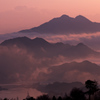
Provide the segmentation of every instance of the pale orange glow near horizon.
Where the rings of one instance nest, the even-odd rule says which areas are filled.
[[[78,15],[82,15],[86,17],[92,21],[96,22],[100,22],[100,8],[99,3],[100,5],[100,0],[67,0],[0,0],[0,34],[8,33],[13,32],[19,31],[23,29],[31,28],[39,25],[50,20],[55,17],[59,17],[63,14],[69,15],[71,17],[76,17]]]

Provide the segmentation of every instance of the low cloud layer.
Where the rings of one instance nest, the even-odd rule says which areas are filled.
[[[30,53],[29,53],[25,50],[21,49],[17,47],[9,48],[0,46],[0,77],[1,75],[0,80],[1,85],[2,83],[6,84],[11,83],[25,83],[23,84],[30,82],[28,83],[34,82],[38,80],[39,81],[41,81],[39,77],[39,79],[37,78],[40,73],[44,73],[47,74],[50,72],[46,69],[51,66],[57,64],[55,63],[60,64],[62,62],[64,62],[64,57],[55,57],[51,59],[52,58],[48,58],[38,59],[34,57],[34,54]]]
[[[58,81],[63,81],[68,82],[79,81],[83,82],[88,79],[96,79],[98,81],[100,79],[100,75],[99,72],[97,72],[99,69],[96,71],[96,67],[98,68],[98,66],[94,64],[92,68],[90,68],[92,67],[87,65],[89,64],[81,65],[80,63],[80,66],[81,68],[74,67],[75,62],[71,64],[73,67],[71,67],[73,69],[70,69],[70,65],[69,67],[70,63],[68,66],[62,67],[63,62],[64,63],[73,62],[71,61],[67,61],[69,60],[65,57],[61,56],[50,58],[45,57],[40,59],[38,57],[38,59],[34,57],[34,53],[30,53],[25,50],[26,49],[21,49],[15,46],[11,48],[6,47],[4,46],[0,46],[0,83],[3,84],[8,84],[15,83],[26,84],[39,82],[40,83],[46,83]],[[86,59],[84,59],[75,59],[72,61],[82,61]],[[92,65],[91,63],[90,65]]]
[[[79,43],[83,43],[95,50],[99,50],[98,51],[100,50],[100,45],[99,47],[100,41],[100,33],[94,33],[88,34],[84,33],[80,35],[81,34],[72,34],[66,35],[62,34],[64,35],[58,34],[60,35],[46,34],[32,33],[21,33],[20,32],[16,33],[6,34],[0,35],[0,42],[3,42],[5,40],[17,37],[21,37],[26,36],[32,39],[38,37],[40,37],[46,39],[47,41],[52,43],[61,42],[73,45],[75,45]]]

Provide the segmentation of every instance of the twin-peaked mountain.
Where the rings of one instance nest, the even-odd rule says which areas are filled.
[[[0,45],[4,46],[11,47],[17,46],[18,47],[26,50],[31,53],[34,53],[34,56],[39,57],[52,57],[61,55],[69,58],[81,58],[92,57],[90,56],[94,57],[99,56],[99,53],[93,50],[87,46],[82,43],[77,44],[79,45],[73,46],[68,44],[60,43],[50,43],[45,40],[41,38],[30,39],[26,37],[19,37],[17,38],[6,40],[0,44]]]
[[[61,17],[55,18],[51,20],[48,22],[44,23],[41,25],[40,26],[29,29],[23,30],[19,32],[21,32],[25,33],[25,32],[29,33],[31,32],[46,33],[53,33],[57,34],[59,33],[63,34],[76,33],[88,33],[99,32],[100,30],[100,23],[93,22],[81,15],[77,16],[74,18],[70,17],[66,15],[62,15]]]

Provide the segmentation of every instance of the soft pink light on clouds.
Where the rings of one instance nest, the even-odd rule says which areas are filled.
[[[98,22],[100,22],[100,8],[99,3],[100,5],[100,0],[0,0],[0,30],[0,34],[13,32],[18,31],[24,29],[31,28],[39,25],[55,17],[58,17],[62,15],[63,14],[70,15],[68,16],[74,17],[78,15],[82,15],[88,18],[93,21]]]
[[[100,33],[98,32],[94,34],[91,33],[91,34],[82,33],[84,34],[76,34],[62,35],[46,35],[44,36],[46,39],[47,40],[50,42],[57,43],[55,42],[60,42],[63,41],[61,42],[68,40],[66,41],[71,40],[75,40],[80,42],[80,39],[83,38],[91,40],[93,37],[100,37]]]

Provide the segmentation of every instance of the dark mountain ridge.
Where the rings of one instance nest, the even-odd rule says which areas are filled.
[[[81,15],[77,16],[74,18],[70,17],[66,15],[62,15],[61,17],[55,18],[51,20],[48,22],[44,23],[41,25],[40,26],[25,30],[20,31],[20,32],[24,32],[22,33],[27,32],[27,33],[31,32],[46,33],[46,34],[49,33],[57,34],[61,33],[62,34],[77,33],[88,33],[99,32],[100,30],[100,23],[93,22]]]
[[[61,65],[51,67],[53,68],[50,68],[54,70],[52,71],[56,71],[61,70],[67,72],[65,71],[78,70],[82,72],[89,72],[93,74],[96,74],[94,73],[99,74],[100,74],[99,72],[100,68],[100,66],[87,60],[86,60],[82,62],[77,63],[79,62],[77,62],[65,63]],[[58,73],[59,73],[59,72],[58,71]]]
[[[84,81],[88,79],[93,79],[97,78],[98,80],[97,76],[99,76],[100,74],[99,70],[100,72],[100,66],[96,64],[86,60],[87,61],[79,62],[74,62],[66,63],[59,65],[53,66],[48,69],[49,70],[52,72],[46,76],[49,82],[50,81],[55,82],[55,80],[59,82],[66,82],[72,80],[72,81],[76,81],[81,80],[81,81],[85,80]]]
[[[49,57],[58,56],[60,55],[65,56],[71,58],[76,58],[74,57],[78,58],[76,57],[81,58],[91,56],[95,56],[99,55],[99,52],[97,52],[93,50],[87,46],[82,43],[77,44],[79,45],[73,46],[68,44],[60,43],[50,43],[45,40],[41,38],[30,39],[26,37],[19,37],[17,38],[6,40],[0,44],[1,46],[5,46],[10,47],[16,46],[20,48],[23,48],[29,51],[30,52],[34,52],[36,56],[45,57]]]

